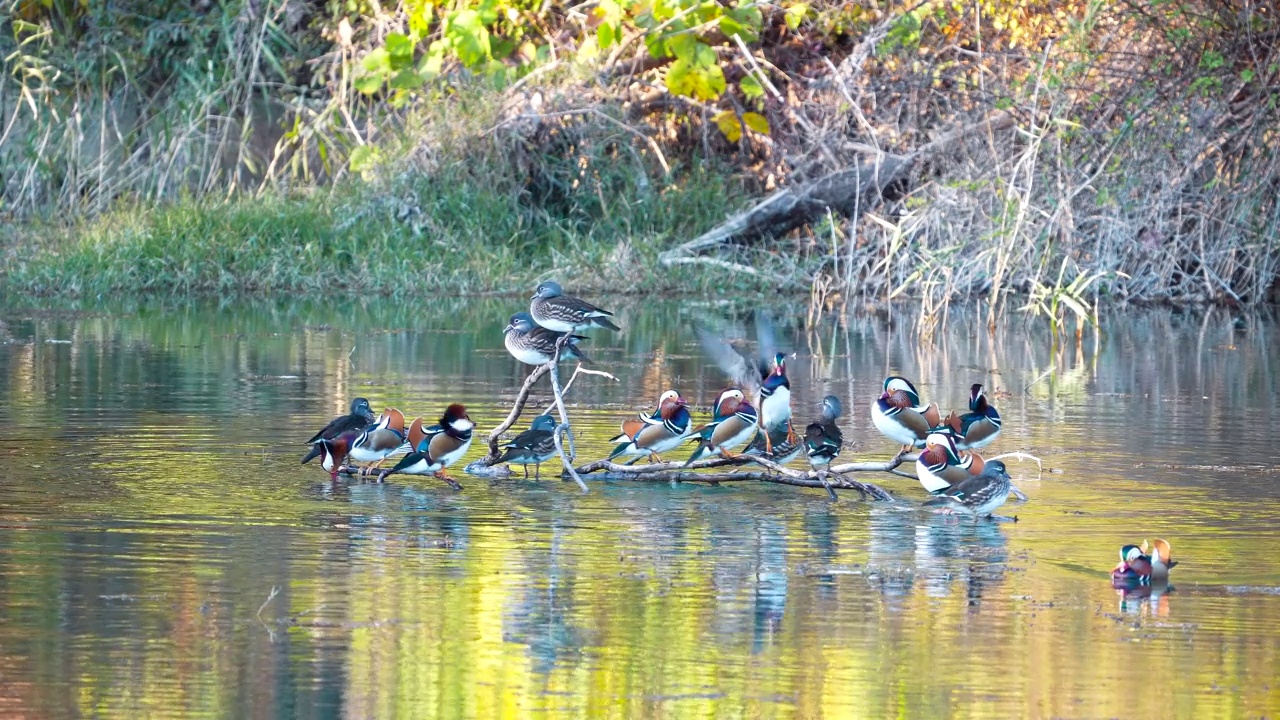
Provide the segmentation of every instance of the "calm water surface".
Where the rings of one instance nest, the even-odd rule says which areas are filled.
[[[1005,507],[1018,523],[959,523],[919,512],[919,484],[886,475],[862,475],[895,493],[894,503],[828,502],[821,491],[754,485],[706,487],[594,482],[588,495],[566,482],[466,478],[461,494],[428,479],[332,484],[318,467],[298,465],[305,439],[358,395],[434,419],[449,401],[465,402],[482,429],[493,427],[527,371],[504,354],[500,331],[519,299],[458,305],[136,306],[69,312],[0,309],[0,456],[8,460],[0,491],[0,717],[929,717],[1275,717],[1280,711],[1280,472],[1275,447],[1280,327],[1271,319],[1153,313],[1105,317],[1102,333],[1054,351],[1047,328],[1018,318],[990,337],[977,319],[959,312],[929,343],[912,336],[911,319],[826,319],[809,332],[791,328],[792,380],[800,419],[829,391],[845,400],[846,458],[883,459],[894,447],[873,430],[866,407],[889,370],[907,374],[944,407],[961,406],[973,381],[995,388],[1006,431],[987,454],[1019,450],[1038,454],[1053,471],[1037,476],[1034,463],[1009,461],[1028,503]],[[705,411],[725,379],[699,354],[687,324],[707,306],[620,307],[621,336],[593,332],[589,348],[622,382],[582,377],[570,395],[583,460],[603,456],[617,423],[674,385]],[[1108,582],[1119,544],[1168,537],[1180,562],[1173,591],[1154,598],[1123,597]],[[803,317],[803,308],[777,308],[780,316]]]

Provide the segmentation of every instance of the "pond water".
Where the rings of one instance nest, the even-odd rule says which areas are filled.
[[[919,511],[924,494],[915,481],[882,474],[859,475],[893,492],[895,502],[828,501],[821,490],[742,483],[714,487],[593,481],[586,495],[569,482],[461,478],[462,493],[431,479],[392,477],[388,483],[331,482],[317,466],[299,466],[304,440],[356,397],[435,419],[448,401],[465,402],[482,431],[497,424],[527,371],[503,351],[501,329],[520,298],[465,303],[107,307],[70,312],[13,308],[0,309],[0,456],[8,460],[0,491],[0,717],[886,717],[1259,717],[1280,714],[1280,475],[1275,442],[1280,325],[1269,318],[1157,312],[1104,316],[1102,331],[1054,348],[1047,325],[1017,316],[989,336],[977,313],[956,312],[927,342],[913,334],[911,316],[824,318],[813,329],[786,331],[797,418],[807,422],[827,392],[845,400],[846,459],[888,458],[895,447],[875,432],[866,407],[890,370],[915,378],[926,397],[959,408],[974,381],[995,389],[1006,430],[986,454],[1020,450],[1039,455],[1051,472],[1011,459],[1012,475],[1030,501],[1002,509],[1019,523],[964,522]],[[621,335],[593,331],[587,347],[620,382],[581,377],[569,395],[581,459],[603,457],[618,423],[674,385],[705,412],[725,378],[698,351],[688,321],[730,308],[645,302],[619,308]],[[1133,598],[1110,588],[1108,574],[1121,543],[1169,539],[1179,560],[1172,592]],[[776,306],[778,318],[803,319],[804,307]]]

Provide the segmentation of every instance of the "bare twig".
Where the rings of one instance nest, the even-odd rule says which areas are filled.
[[[519,418],[528,399],[529,393],[538,380],[549,371],[550,367],[546,364],[537,367],[525,380],[507,417],[489,433],[487,440],[489,454],[484,460],[490,465],[494,464],[501,455],[498,445],[498,440]]]

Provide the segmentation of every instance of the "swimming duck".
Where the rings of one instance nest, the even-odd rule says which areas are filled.
[[[497,461],[512,464],[520,464],[524,466],[525,478],[528,479],[527,464],[535,464],[535,477],[540,479],[540,464],[554,457],[557,453],[554,437],[555,420],[550,414],[544,414],[535,418],[529,428],[504,445],[505,451]]]
[[[1169,575],[1169,570],[1178,563],[1171,558],[1171,545],[1163,539],[1156,539],[1150,548],[1145,540],[1141,546],[1133,545],[1124,545],[1120,551],[1120,561],[1111,573],[1113,583],[1118,585],[1167,583]]]
[[[690,434],[691,419],[687,409],[687,403],[675,390],[667,390],[660,398],[658,409],[654,416],[643,416],[625,421],[622,425],[622,433],[609,441],[618,444],[609,456],[610,460],[620,456],[635,456],[634,462],[647,455],[651,461],[661,461],[659,454],[678,447]]]
[[[330,474],[331,480],[336,481],[338,476],[338,472],[347,458],[350,448],[359,434],[356,430],[349,430],[333,438],[321,438],[315,442],[314,448],[322,458],[322,468]]]
[[[728,459],[734,457],[733,450],[752,441],[759,431],[757,413],[740,388],[730,387],[720,393],[713,410],[713,421],[698,430],[694,437],[698,442],[698,446],[687,462],[691,462],[720,454]]]
[[[474,425],[463,405],[454,403],[448,406],[439,420],[439,424],[424,428],[421,418],[415,419],[408,432],[411,451],[391,469],[380,474],[379,480],[396,473],[419,475],[432,475],[444,481],[457,491],[463,487],[445,473],[445,469],[465,455],[472,442]]]
[[[921,452],[916,462],[917,478],[928,492],[936,494],[983,472],[986,464],[981,456],[973,452],[961,452],[957,445],[957,436],[948,428],[944,426],[933,430],[927,437],[925,450]]]
[[[958,449],[963,450],[980,449],[990,444],[1001,433],[1001,418],[997,410],[988,403],[981,384],[974,384],[971,388],[969,403],[969,412],[959,415],[953,412],[942,424],[951,427],[959,437],[956,443]]]
[[[884,381],[882,395],[871,404],[871,412],[874,425],[885,436],[903,446],[902,453],[914,448],[923,447],[930,430],[940,424],[941,417],[936,404],[921,404],[918,391],[911,382],[901,376],[891,376]]]
[[[375,417],[366,398],[358,397],[352,401],[349,414],[335,418],[306,442],[313,447],[301,461],[304,465],[314,458],[322,454],[323,450],[317,446],[317,442],[322,439],[333,439],[349,431],[360,431],[367,427],[374,422]]]
[[[804,443],[810,464],[817,470],[819,479],[833,501],[837,495],[827,482],[827,468],[839,453],[843,444],[842,430],[835,424],[842,412],[842,407],[838,397],[829,394],[822,400],[820,419],[806,426]]]
[[[365,475],[370,469],[379,467],[386,458],[398,451],[405,442],[405,420],[402,412],[397,409],[391,408],[383,411],[375,424],[365,429],[352,444],[349,454],[352,459],[360,462],[373,463],[372,468],[361,468],[360,474]]]
[[[944,490],[936,497],[923,503],[927,507],[936,507],[945,512],[963,512],[976,517],[988,517],[1007,500],[1012,490],[1011,479],[1003,462],[998,460],[988,462],[982,472]]]
[[[528,312],[520,312],[511,316],[509,323],[504,329],[504,344],[508,352],[517,360],[528,365],[542,365],[551,361],[557,341],[566,334],[538,326]],[[561,350],[560,360],[575,359],[581,361],[588,361],[587,356],[576,344],[587,337],[574,334]]]
[[[754,398],[760,426],[767,431],[760,434],[767,455],[773,453],[774,430],[785,427],[787,441],[794,446],[798,442],[791,424],[790,387],[785,365],[786,354],[775,351],[775,334],[772,323],[763,313],[757,311],[755,324],[758,338],[756,359],[746,357],[726,341],[705,327],[695,324],[694,329],[705,351],[738,387],[744,388],[748,397]]]
[[[570,333],[595,327],[617,331],[621,329],[610,321],[611,312],[601,309],[580,299],[564,295],[561,287],[557,282],[548,280],[539,284],[531,300],[530,315],[537,324],[550,330],[563,333]]]

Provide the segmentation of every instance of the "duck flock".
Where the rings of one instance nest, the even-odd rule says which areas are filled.
[[[773,352],[772,327],[762,318],[757,318],[760,356],[753,361],[705,327],[695,327],[705,351],[731,378],[731,384],[719,393],[709,422],[695,428],[687,401],[675,390],[663,391],[654,410],[623,421],[608,460],[655,461],[689,442],[695,445],[685,464],[716,457],[733,458],[739,454],[758,455],[777,464],[787,464],[803,453],[833,498],[834,494],[826,479],[830,465],[843,449],[843,436],[837,422],[844,410],[837,396],[823,397],[817,418],[799,436],[793,429],[790,386],[784,353]],[[979,383],[971,386],[967,411],[942,415],[938,404],[923,402],[916,387],[905,377],[891,376],[884,381],[881,394],[870,402],[871,419],[879,432],[902,447],[898,456],[917,449],[916,476],[931,497],[924,505],[937,511],[990,519],[1014,491],[1004,462],[984,459],[976,451],[992,443],[1002,431],[1002,419]],[[426,426],[420,416],[407,426],[403,412],[390,407],[375,417],[367,398],[355,398],[348,414],[334,419],[307,442],[312,446],[302,463],[321,457],[321,465],[335,481],[341,469],[381,480],[392,474],[431,475],[461,490],[445,470],[466,455],[476,429],[463,404],[449,404],[435,425]],[[513,314],[503,332],[505,349],[519,362],[540,367],[556,359],[590,362],[579,343],[587,338],[577,333],[597,328],[618,331],[610,312],[566,294],[556,281],[544,281],[538,285],[527,312]],[[1168,581],[1168,570],[1174,566],[1168,541],[1158,539],[1151,545],[1124,545],[1111,579],[1118,587]],[[529,428],[506,443],[497,462],[523,466],[526,479],[531,464],[540,478],[540,464],[557,456],[555,419],[546,413],[535,418]],[[391,456],[407,451],[392,468],[381,467]],[[366,464],[343,468],[349,460]]]

